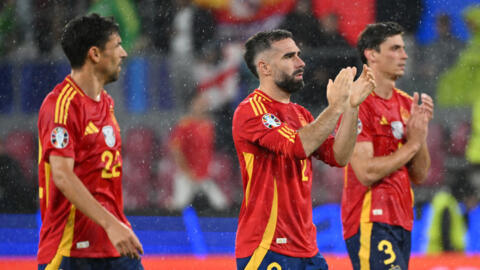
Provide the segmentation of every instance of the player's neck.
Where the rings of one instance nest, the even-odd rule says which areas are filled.
[[[71,73],[70,75],[77,85],[81,88],[84,93],[95,101],[99,101],[100,95],[103,90],[104,84],[96,75],[95,73],[89,70],[85,67],[79,69],[72,69]]]
[[[393,89],[395,88],[395,79],[390,77],[385,74],[381,74],[374,71],[375,75],[376,87],[374,90],[375,94],[385,99],[389,99],[391,98],[393,93]]]
[[[277,101],[282,103],[286,103],[286,104],[290,102],[290,98],[291,94],[281,89],[272,81],[268,80],[264,80],[263,82],[261,81],[259,86],[258,89],[259,89],[270,97]]]

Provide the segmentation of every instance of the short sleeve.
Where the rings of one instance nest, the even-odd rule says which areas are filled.
[[[374,118],[371,114],[368,107],[363,103],[360,105],[358,117],[357,132],[357,142],[372,141],[373,141],[374,129],[372,122]]]
[[[271,113],[259,114],[258,115],[254,114],[248,106],[240,106],[235,113],[233,121],[233,131],[234,137],[253,143],[269,150],[275,153],[298,159],[304,159],[307,157],[303,148],[303,146],[297,131]]]
[[[74,151],[77,138],[76,119],[72,103],[62,102],[62,96],[49,95],[45,100],[40,110],[38,124],[39,138],[42,148],[43,157],[47,162],[50,155],[75,158],[75,151]],[[58,98],[60,102],[56,102]]]

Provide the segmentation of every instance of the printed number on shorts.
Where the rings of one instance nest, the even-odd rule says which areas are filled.
[[[282,270],[282,268],[277,262],[273,262],[271,263],[267,266],[267,270]]]
[[[378,245],[378,250],[380,251],[382,251],[386,254],[391,256],[388,259],[384,260],[384,264],[386,265],[390,264],[394,262],[396,258],[391,242],[386,240],[381,240]]]
[[[107,150],[102,153],[101,159],[105,164],[104,170],[103,168],[102,173],[102,178],[107,179],[120,176],[120,172],[116,170],[121,166],[121,162],[119,162],[119,160],[120,152],[118,151],[115,152],[115,157],[114,155],[111,151]]]
[[[302,181],[307,181],[309,180],[308,176],[305,175],[307,167],[307,159],[303,159],[305,160],[301,160],[302,170]]]

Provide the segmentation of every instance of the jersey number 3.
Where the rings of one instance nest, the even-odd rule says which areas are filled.
[[[116,170],[121,166],[121,162],[119,162],[120,151],[119,153],[118,149],[115,153],[115,157],[114,155],[111,151],[107,150],[103,152],[101,158],[103,163],[104,161],[105,165],[105,166],[102,170],[102,178],[107,179],[108,179],[120,176],[120,172]]]

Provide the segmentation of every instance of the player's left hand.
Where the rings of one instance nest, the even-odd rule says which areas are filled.
[[[421,96],[421,103],[419,107],[420,107],[423,112],[427,115],[429,121],[433,119],[434,107],[433,99],[428,95],[424,93],[422,93]]]
[[[372,70],[368,66],[364,64],[362,72],[358,79],[355,81],[353,83],[350,95],[350,106],[355,108],[361,104],[376,87],[375,79]]]

